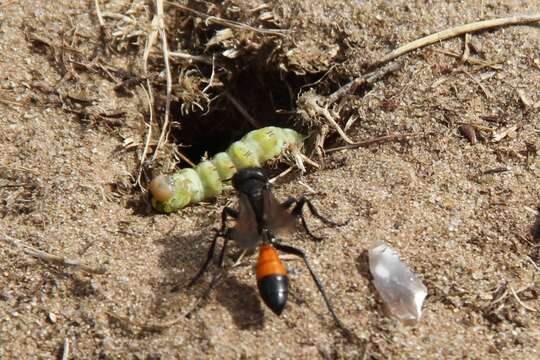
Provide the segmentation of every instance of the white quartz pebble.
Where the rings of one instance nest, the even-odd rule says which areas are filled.
[[[374,279],[374,283],[375,287],[381,296],[391,314],[392,314],[402,321],[408,323],[413,324],[417,322],[421,315],[423,302],[427,294],[427,289],[417,276],[409,269],[407,265],[400,260],[398,255],[394,249],[384,243],[380,243],[369,249],[369,261],[370,271]]]

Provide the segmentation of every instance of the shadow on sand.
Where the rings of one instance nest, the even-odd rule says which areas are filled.
[[[200,226],[201,230],[184,235],[171,233],[158,240],[158,244],[163,248],[160,257],[160,263],[165,275],[164,279],[159,285],[156,296],[157,301],[153,307],[159,313],[165,299],[181,295],[189,297],[190,301],[201,300],[200,304],[195,311],[203,311],[206,303],[215,299],[227,309],[239,329],[262,329],[264,322],[264,314],[256,288],[255,277],[252,285],[243,283],[236,278],[235,271],[226,273],[210,292],[208,292],[211,281],[221,271],[226,271],[219,268],[217,263],[223,242],[219,239],[216,247],[214,259],[206,274],[192,287],[186,289],[187,285],[205,261],[214,234],[211,226]],[[229,244],[226,259],[229,266],[231,261],[236,259],[239,253],[231,242]],[[242,261],[245,265],[249,262],[249,255]]]

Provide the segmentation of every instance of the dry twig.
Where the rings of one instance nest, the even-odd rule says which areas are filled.
[[[14,4],[18,2],[20,0],[10,0],[12,1],[8,1],[2,4],[0,4],[0,8],[4,8]]]
[[[277,29],[266,29],[256,28],[249,25],[231,20],[211,16],[190,8],[180,4],[167,1],[167,4],[181,9],[186,11],[203,19],[205,19],[206,23],[216,23],[228,27],[240,30],[246,30],[251,31],[262,34],[269,35],[274,35],[282,37],[285,37],[289,30]]]
[[[155,16],[152,21],[152,26],[153,30],[147,37],[143,54],[143,77],[146,78],[147,91],[144,92],[148,95],[147,98],[150,102],[149,106],[150,114],[150,124],[148,132],[146,139],[146,144],[148,144],[151,138],[151,126],[153,122],[154,118],[154,99],[150,77],[148,71],[148,61],[151,50],[157,38],[158,34],[158,18],[159,17]],[[141,174],[145,162],[146,152],[143,151],[142,156],[141,154],[139,174]],[[140,185],[140,177],[139,175],[137,181]],[[157,152],[157,147],[154,155],[154,157]]]
[[[489,91],[484,87],[482,83],[471,74],[467,71],[463,70],[463,74],[464,72],[475,84],[479,86],[479,87],[482,91],[486,97],[486,98],[490,99],[491,97],[491,95]]]
[[[173,149],[173,154],[176,156],[181,160],[182,160],[192,167],[196,167],[196,164],[184,154],[182,153],[178,147],[177,147]]]
[[[96,13],[100,27],[104,28],[105,27],[105,23],[103,17],[99,4],[99,0],[95,0],[95,3]]]
[[[240,113],[253,127],[257,129],[262,127],[260,123],[254,118],[251,115],[240,102],[240,101],[235,98],[229,91],[225,90],[223,93],[232,104]]]
[[[401,141],[410,139],[426,135],[427,134],[415,133],[410,133],[408,134],[400,134],[388,135],[374,138],[343,146],[328,149],[324,152],[328,153],[343,150],[369,146],[370,145],[387,142]]]
[[[185,60],[187,60],[190,62],[201,62],[206,64],[211,65],[213,64],[213,60],[210,58],[206,56],[196,55],[192,55],[184,52],[178,51],[171,51],[170,53],[169,51],[169,56],[173,58],[177,58]]]
[[[494,19],[481,21],[467,24],[444,30],[428,36],[418,39],[402,46],[392,51],[376,62],[372,66],[380,65],[407,53],[420,48],[445,40],[462,35],[467,33],[471,33],[499,27],[540,22],[540,14],[536,14],[534,15],[528,15]]]
[[[1,234],[0,239],[15,246],[16,247],[22,249],[22,251],[29,255],[40,259],[47,262],[67,267],[72,267],[84,271],[88,273],[99,274],[104,274],[107,270],[102,266],[98,268],[94,268],[83,264],[78,260],[73,259],[69,259],[64,257],[47,253],[27,245],[20,240],[14,238],[5,234]]]
[[[469,44],[471,40],[471,35],[470,33],[466,33],[464,39],[464,50],[461,59],[464,62],[466,62],[470,56],[470,49]]]
[[[166,322],[153,324],[146,323],[133,320],[126,316],[123,316],[110,311],[104,312],[109,316],[123,323],[131,325],[139,328],[146,331],[160,331],[168,328],[180,322],[184,317],[180,316],[172,320]]]
[[[148,126],[145,143],[141,156],[139,169],[137,178],[136,183],[144,194],[145,190],[140,181],[142,175],[144,164],[147,154],[152,133],[152,127],[154,120],[153,99],[151,98],[151,94],[147,91],[145,87],[141,85],[141,87],[147,99],[150,117],[149,121]]]
[[[506,166],[500,166],[502,167],[498,167],[485,170],[481,172],[481,175],[489,175],[501,173],[511,171],[511,168],[510,168]]]
[[[336,102],[344,96],[344,95],[353,93],[359,87],[365,84],[370,84],[375,82],[387,75],[393,72],[397,71],[402,68],[402,65],[398,63],[393,63],[395,64],[390,64],[380,69],[375,70],[369,73],[359,77],[346,84],[341,87],[336,91],[327,97],[326,104],[330,105]]]
[[[270,178],[269,183],[273,184],[279,179],[285,176],[293,170],[293,166],[290,166],[285,170],[271,179]]]
[[[354,147],[355,142],[346,135],[346,131],[354,120],[347,123],[344,131],[339,125],[330,111],[329,107],[341,99],[345,99],[345,95],[354,93],[359,87],[365,84],[371,84],[387,75],[400,69],[402,65],[398,63],[388,65],[364,75],[356,78],[341,87],[326,98],[316,96],[306,97],[306,107],[308,110],[308,116],[312,116],[321,115],[336,131],[345,142]],[[323,157],[324,147],[324,143],[328,130],[327,125],[321,126],[319,134],[317,136],[315,148],[319,156]],[[343,103],[337,105],[337,113],[339,113]],[[319,105],[318,100],[325,106]]]
[[[303,168],[303,166],[298,165],[301,164],[303,165],[304,162],[317,169],[320,169],[320,165],[316,162],[311,159],[307,156],[300,152],[298,152],[300,159],[299,161],[296,161],[297,167],[304,172],[305,172],[305,168]]]
[[[316,95],[307,99],[307,104],[315,113],[323,116],[332,126],[344,141],[349,144],[354,144],[354,141],[349,138],[341,128],[332,115],[328,109],[328,105],[322,106],[318,104]]]
[[[69,351],[70,349],[69,340],[68,338],[64,338],[63,347],[62,360],[67,360],[69,357]]]
[[[25,105],[21,102],[18,102],[5,99],[1,98],[0,99],[0,103],[14,107],[20,107]]]
[[[465,62],[475,65],[480,65],[480,68],[484,68],[488,67],[494,70],[502,70],[502,64],[505,60],[495,60],[490,62],[478,59],[473,58],[469,56]],[[449,50],[441,49],[434,49],[431,51],[438,53],[453,57],[455,58],[462,59],[462,55],[456,53]]]
[[[170,107],[172,98],[172,77],[169,59],[169,51],[164,21],[163,0],[156,0],[155,6],[157,11],[155,15],[157,19],[156,24],[162,43],[162,48],[165,67],[166,75],[166,105],[164,121],[155,151],[152,157],[152,162],[156,158],[158,151],[162,144],[168,132],[169,128]]]
[[[522,302],[518,295],[510,283],[508,286],[512,294],[518,303],[524,308],[528,310],[533,312],[537,312],[538,310],[530,306],[529,306]]]

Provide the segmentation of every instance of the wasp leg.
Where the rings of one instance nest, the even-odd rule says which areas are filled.
[[[323,239],[315,235],[309,230],[308,226],[303,213],[303,209],[306,204],[313,215],[324,223],[330,226],[341,226],[347,223],[337,223],[327,218],[320,214],[312,203],[307,197],[301,196],[300,198],[296,199],[292,197],[289,198],[280,205],[286,209],[289,209],[294,203],[295,205],[291,212],[292,215],[300,218],[303,226],[308,235],[317,241],[321,241]]]
[[[296,216],[301,216],[302,214],[303,206],[306,204],[313,215],[327,225],[332,226],[341,226],[347,223],[338,223],[331,220],[320,214],[318,211],[309,199],[303,196],[296,200],[296,204],[291,213]]]
[[[190,318],[193,313],[199,309],[208,298],[213,290],[219,286],[221,281],[227,276],[229,271],[235,268],[240,265],[243,259],[247,252],[247,250],[243,250],[242,252],[233,265],[228,268],[226,268],[214,275],[207,288],[201,296],[196,300],[188,311],[183,315],[187,318]]]
[[[289,197],[288,199],[281,203],[281,206],[285,208],[285,209],[289,209],[293,204],[297,202],[297,199],[293,197]]]
[[[222,222],[220,230],[219,230],[221,234],[225,234],[227,229],[227,218],[229,217],[233,219],[238,219],[240,213],[236,210],[228,207],[224,207],[221,217],[221,222]]]
[[[229,240],[227,236],[224,236],[224,240],[220,255],[218,263],[220,268],[222,268],[224,264],[224,258],[227,248],[228,242]]]
[[[337,316],[327,296],[322,283],[314,271],[309,262],[305,253],[300,249],[291,246],[274,243],[274,247],[282,252],[300,257],[304,262],[309,271],[311,276],[315,283],[322,297],[337,326],[348,335],[351,335],[350,330],[348,330]]]
[[[289,209],[293,204],[297,204],[293,209],[291,214],[296,217],[300,217],[303,226],[308,235],[316,241],[320,241],[323,239],[315,235],[309,230],[308,226],[302,211],[303,206],[305,203],[305,198],[303,197],[297,199],[293,197],[289,197],[288,199],[281,203],[281,206],[286,209]]]
[[[204,263],[198,272],[191,280],[186,287],[188,288],[194,285],[202,276],[206,271],[214,255],[214,253],[216,245],[218,239],[222,234],[218,231],[215,229],[216,231],[210,247],[208,251],[207,257]]]
[[[228,231],[227,226],[227,218],[230,217],[234,219],[237,219],[239,215],[237,211],[231,208],[225,207],[222,212],[222,222],[220,230],[214,229],[215,234],[210,247],[208,251],[207,257],[204,263],[201,268],[188,284],[186,287],[188,288],[194,285],[201,277],[207,270],[214,255],[216,245],[218,237],[223,237],[224,241],[220,257],[220,266],[222,266],[224,257],[226,250],[228,240],[227,235]]]
[[[217,287],[222,279],[223,279],[227,272],[223,271],[216,274],[212,279],[209,285],[203,294],[195,301],[193,305],[184,315],[187,318],[191,318],[191,315],[199,309],[204,303],[208,298],[213,290]]]

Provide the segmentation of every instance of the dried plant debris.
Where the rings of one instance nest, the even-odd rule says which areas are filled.
[[[412,324],[416,323],[421,317],[423,302],[427,294],[427,289],[418,277],[410,270],[406,264],[401,261],[396,251],[388,245],[381,243],[371,248],[368,253],[370,270],[374,280],[375,287],[383,299],[390,313],[405,323]]]
[[[347,35],[340,24],[351,21],[349,16],[328,19],[323,16],[303,17],[297,15],[308,11],[323,15],[330,7],[345,6],[358,18],[359,14],[354,3],[339,4],[331,2],[313,4],[282,2],[263,3],[249,0],[229,0],[221,3],[184,1],[172,2],[155,1],[154,8],[144,1],[132,1],[127,9],[112,3],[97,4],[101,27],[106,27],[111,35],[111,48],[117,52],[136,50],[143,59],[133,70],[137,79],[146,79],[146,85],[161,131],[153,133],[159,135],[158,148],[162,146],[164,135],[169,134],[179,143],[190,145],[190,128],[196,124],[195,133],[204,130],[230,131],[239,128],[243,133],[255,127],[288,123],[300,119],[300,124],[318,130],[324,124],[329,123],[330,127],[324,136],[319,135],[318,143],[323,143],[326,135],[337,131],[345,141],[351,142],[342,130],[341,117],[322,102],[313,121],[305,121],[304,113],[314,112],[312,104],[305,105],[299,97],[303,87],[317,82],[319,90],[330,92],[336,91],[337,79],[329,77],[319,83],[343,56],[344,48],[340,43]],[[165,109],[164,119],[159,115]],[[158,152],[154,146],[149,151]]]
[[[48,253],[35,248],[26,244],[22,241],[6,234],[0,234],[0,240],[20,249],[25,253],[33,257],[38,258],[48,263],[54,264],[66,267],[70,267],[94,274],[105,274],[107,271],[105,267],[101,266],[96,268],[83,264],[79,259],[73,259],[58,255]]]
[[[499,142],[504,139],[507,138],[514,139],[517,135],[518,126],[519,125],[516,124],[509,126],[498,130],[493,133],[492,140],[494,142]]]
[[[476,131],[473,126],[466,124],[459,126],[458,130],[459,130],[463,137],[464,137],[468,140],[471,145],[477,144],[477,140]]]
[[[43,196],[43,189],[37,174],[30,169],[10,167],[5,167],[0,165],[0,198],[2,199],[0,203],[0,216],[4,217],[8,214],[21,214],[33,212],[38,204],[37,200]]]
[[[286,36],[287,32],[259,19],[257,12],[247,12],[233,3],[215,4],[204,2],[168,2],[164,3],[163,34],[167,34],[167,60],[164,53],[163,43],[156,40],[157,34],[148,30],[153,28],[153,10],[145,1],[133,1],[128,11],[117,9],[102,9],[102,14],[106,25],[110,27],[114,48],[119,51],[135,48],[148,60],[146,68],[140,70],[143,76],[150,78],[150,82],[155,89],[156,100],[159,106],[164,100],[160,94],[164,92],[166,79],[164,69],[164,60],[170,61],[171,88],[172,102],[180,105],[183,116],[194,112],[207,113],[211,110],[211,100],[220,95],[223,84],[234,82],[239,69],[248,64],[262,68],[277,68],[278,60],[274,55]]]
[[[84,125],[98,125],[102,128],[112,131],[125,123],[125,119],[134,109],[138,109],[137,103],[120,101],[112,97],[109,88],[98,82],[100,77],[108,80],[114,84],[114,89],[125,94],[133,95],[132,88],[143,80],[128,70],[125,59],[114,59],[95,46],[98,40],[95,35],[79,30],[75,27],[65,34],[44,34],[39,23],[30,22],[24,29],[26,39],[33,50],[48,57],[55,70],[60,78],[56,79],[36,71],[32,72],[25,86],[32,90],[32,101],[44,106],[54,105],[61,108],[68,113],[76,115]]]

